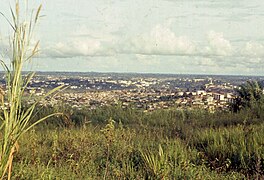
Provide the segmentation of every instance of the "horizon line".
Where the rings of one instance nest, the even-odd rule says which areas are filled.
[[[236,74],[208,74],[200,73],[202,74],[196,73],[173,73],[155,72],[117,72],[109,71],[105,72],[101,71],[59,71],[61,70],[53,71],[46,71],[38,70],[36,71],[22,71],[22,73],[28,72],[45,73],[89,73],[106,74],[130,74],[147,75],[178,75],[185,76],[183,75],[200,76],[232,76],[249,77],[264,77],[264,75],[254,75]],[[5,71],[0,70],[0,73],[5,73]]]

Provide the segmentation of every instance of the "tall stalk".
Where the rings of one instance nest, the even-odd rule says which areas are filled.
[[[34,29],[39,19],[40,13],[42,6],[40,5],[36,11],[31,13],[28,20],[28,16],[22,17],[20,13],[20,4],[19,0],[16,0],[15,4],[15,8],[10,8],[12,17],[12,20],[8,20],[5,15],[1,13],[6,19],[13,31],[13,34],[11,38],[11,52],[10,65],[6,65],[2,59],[1,63],[5,70],[6,74],[6,93],[1,103],[2,105],[2,112],[0,118],[0,178],[11,178],[12,164],[14,155],[19,149],[18,143],[21,136],[37,124],[56,114],[51,114],[38,120],[34,123],[30,123],[31,118],[34,114],[34,110],[40,99],[35,101],[28,109],[22,108],[22,98],[24,95],[25,90],[28,84],[34,75],[34,73],[29,74],[23,78],[22,73],[23,68],[26,62],[32,59],[38,52],[39,41],[32,47],[31,41]],[[52,94],[61,88],[61,86],[54,89],[41,98],[43,98]]]

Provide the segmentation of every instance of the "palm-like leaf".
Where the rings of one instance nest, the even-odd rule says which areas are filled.
[[[236,103],[237,103],[237,106],[244,107],[251,107],[252,103],[256,103],[263,99],[263,87],[259,82],[253,81],[247,81],[246,83],[242,85],[237,89],[236,90],[237,95],[238,95]]]

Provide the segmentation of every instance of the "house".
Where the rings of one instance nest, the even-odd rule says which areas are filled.
[[[225,99],[225,95],[224,94],[214,93],[213,95],[214,99],[220,101],[224,101]]]
[[[196,93],[198,95],[206,95],[207,94],[205,90],[197,90]]]

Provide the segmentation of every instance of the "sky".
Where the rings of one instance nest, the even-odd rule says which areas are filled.
[[[212,74],[235,75],[264,75],[264,1],[258,0],[247,1],[243,0],[33,0],[28,0],[29,7],[36,10],[38,4],[43,4],[42,15],[35,32],[34,41],[40,40],[40,54],[32,62],[29,68],[38,71],[43,71],[118,72],[159,73],[186,74]],[[0,50],[7,51],[11,30],[4,18],[0,16]],[[14,0],[0,0],[0,12],[11,18],[9,7],[13,5]],[[21,0],[22,5],[27,0]]]

